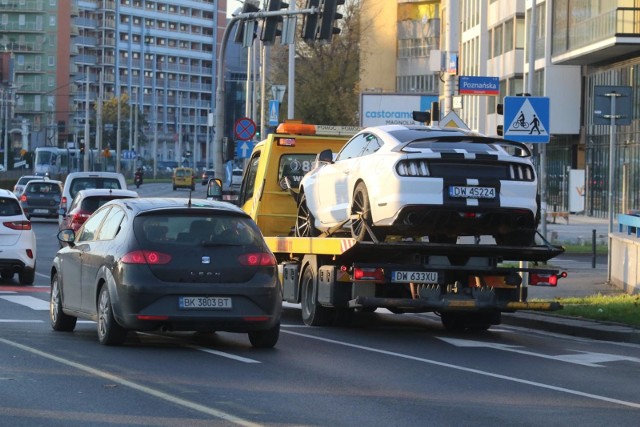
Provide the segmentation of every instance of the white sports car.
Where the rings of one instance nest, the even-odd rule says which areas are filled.
[[[389,125],[363,129],[350,140],[335,157],[329,149],[318,154],[315,168],[305,175],[299,186],[297,219],[295,229],[296,236],[349,233],[357,240],[383,240],[388,236],[419,237],[428,236],[430,242],[455,243],[458,237],[492,235],[499,245],[528,246],[533,244],[540,217],[536,175],[530,159],[531,153],[527,146],[518,142],[482,136],[476,133],[459,129],[418,126]]]

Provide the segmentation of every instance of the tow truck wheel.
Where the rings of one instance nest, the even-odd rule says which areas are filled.
[[[301,310],[303,322],[309,326],[325,326],[329,324],[333,318],[331,309],[321,306],[317,300],[317,278],[312,266],[307,266],[303,274],[301,282]]]
[[[367,189],[364,183],[362,181],[356,185],[353,196],[353,200],[350,214],[358,217],[352,220],[351,225],[351,233],[353,238],[358,241],[373,241],[372,237],[364,224],[366,223],[373,231],[378,231],[376,234],[376,238],[380,241],[384,241],[387,236],[381,233],[372,226],[372,219],[370,203]]]
[[[297,215],[295,227],[295,237],[316,237],[321,233],[314,227],[315,220],[307,205],[306,197],[303,191],[301,192],[297,210]]]

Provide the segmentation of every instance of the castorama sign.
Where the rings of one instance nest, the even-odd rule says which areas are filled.
[[[361,127],[365,127],[394,124],[411,125],[421,124],[414,121],[412,117],[413,111],[427,111],[431,110],[431,102],[438,102],[438,95],[419,95],[386,93],[382,94],[376,93],[361,93],[360,120]]]

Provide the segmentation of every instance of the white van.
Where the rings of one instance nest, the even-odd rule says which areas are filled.
[[[64,184],[60,205],[60,209],[57,222],[61,223],[63,216],[67,211],[73,199],[80,190],[101,188],[112,189],[128,189],[124,175],[120,173],[110,172],[74,172],[67,175]]]

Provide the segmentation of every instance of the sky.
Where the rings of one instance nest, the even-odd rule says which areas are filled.
[[[227,0],[227,16],[231,16],[231,13],[237,9],[242,7],[242,3],[238,0]]]

